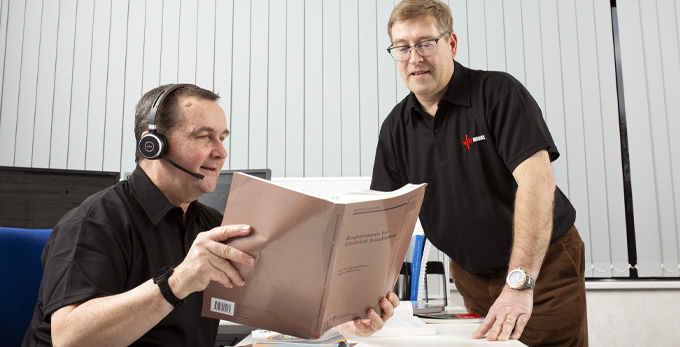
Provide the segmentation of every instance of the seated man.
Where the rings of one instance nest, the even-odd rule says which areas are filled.
[[[201,317],[202,292],[211,281],[216,281],[229,288],[246,284],[231,263],[255,266],[253,257],[222,243],[232,237],[247,235],[251,230],[249,225],[220,226],[222,217],[219,212],[198,202],[199,197],[214,190],[218,176],[227,155],[223,142],[228,134],[225,115],[218,103],[219,95],[192,85],[170,85],[155,88],[144,95],[136,107],[135,134],[139,147],[136,154],[137,167],[130,178],[91,196],[79,207],[67,213],[55,227],[42,254],[44,274],[34,315],[23,342],[24,346],[76,345],[214,346],[219,320]],[[381,299],[382,315],[369,309],[368,320],[345,323],[340,330],[368,336],[383,325],[400,301],[391,292],[387,299]]]

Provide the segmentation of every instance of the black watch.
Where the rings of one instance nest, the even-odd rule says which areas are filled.
[[[162,294],[166,300],[176,308],[183,304],[185,301],[184,299],[180,299],[175,296],[168,284],[168,279],[173,273],[173,268],[170,266],[166,266],[155,273],[153,277],[153,283],[157,284]]]

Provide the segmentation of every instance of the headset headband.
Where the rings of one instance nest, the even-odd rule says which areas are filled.
[[[167,87],[156,97],[152,105],[152,108],[149,114],[149,120],[148,125],[150,133],[155,133],[157,125],[157,113],[165,98],[173,91],[182,87],[189,86],[195,86],[192,84],[175,84]]]

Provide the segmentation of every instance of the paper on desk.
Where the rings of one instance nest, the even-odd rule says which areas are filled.
[[[253,346],[266,346],[270,345],[275,346],[300,346],[304,345],[329,346],[333,346],[345,340],[344,336],[339,333],[337,329],[334,328],[324,333],[319,339],[305,339],[278,333],[273,331],[257,329],[252,332]]]
[[[413,309],[411,304],[409,301],[401,302],[401,305],[395,309],[394,315],[386,322],[382,329],[373,334],[372,337],[408,336],[414,336],[437,335],[435,328],[424,323],[420,318],[413,316]]]

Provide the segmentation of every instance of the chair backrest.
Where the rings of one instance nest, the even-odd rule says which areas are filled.
[[[43,275],[41,256],[45,245],[52,229],[20,229],[0,227],[0,281],[2,281],[0,288],[0,343],[4,346],[20,346],[33,314],[37,301],[40,283]]]

